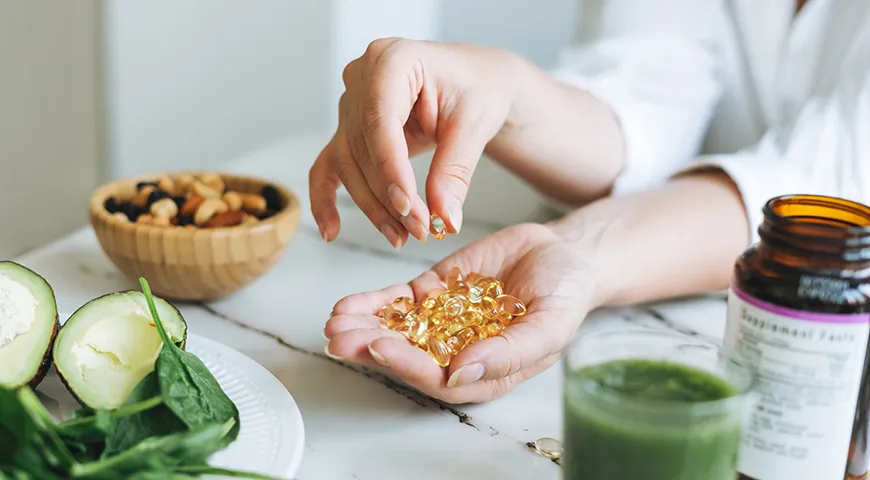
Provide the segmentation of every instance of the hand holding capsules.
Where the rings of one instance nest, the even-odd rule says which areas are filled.
[[[309,176],[312,213],[326,242],[339,236],[340,222],[336,201],[336,189],[343,184],[352,198],[375,226],[398,251],[410,234],[424,242],[430,232],[430,213],[444,219],[449,234],[458,232],[462,222],[462,208],[475,167],[485,148],[504,126],[510,112],[519,56],[480,47],[395,39],[383,39],[373,42],[362,56],[346,66],[343,76],[346,89],[339,102],[339,126],[334,136],[315,161]],[[434,147],[435,152],[426,184],[427,205],[420,196],[409,158]]]
[[[407,284],[394,285],[380,290],[347,296],[336,304],[324,332],[330,340],[326,351],[332,356],[358,363],[388,368],[404,382],[424,393],[450,403],[484,402],[498,397],[557,362],[592,304],[592,276],[579,251],[554,233],[550,227],[536,224],[522,224],[500,231],[460,250]],[[441,368],[427,352],[411,344],[402,334],[383,328],[377,312],[394,298],[402,296],[419,299],[437,286],[454,265],[465,271],[474,271],[503,280],[506,291],[520,298],[528,307],[528,311],[500,334],[471,344],[457,354],[448,368]]]

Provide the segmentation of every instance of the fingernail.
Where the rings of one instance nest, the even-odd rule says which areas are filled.
[[[324,352],[326,356],[334,360],[344,360],[343,358],[333,354],[329,351],[329,344],[326,344],[324,348]]]
[[[370,354],[376,362],[384,366],[388,366],[387,361],[384,356],[372,347],[372,344],[369,344],[368,347]]]
[[[394,248],[398,253],[401,249],[402,245],[401,238],[396,230],[391,224],[386,224],[381,227],[381,232]]]
[[[423,242],[426,242],[428,235],[428,230],[424,227],[422,222],[418,219],[414,217],[410,216],[405,216],[407,217],[402,217],[401,222],[403,225],[414,237]]]
[[[457,199],[453,198],[447,201],[447,206],[446,204],[448,220],[456,233],[458,233],[460,230],[463,218],[461,205]]]
[[[328,236],[327,232],[323,227],[318,225],[319,230],[322,238],[325,243],[328,243]]]
[[[410,214],[411,208],[411,203],[409,198],[397,184],[391,184],[388,188],[387,192],[391,202],[396,210],[404,217]]]
[[[471,384],[481,379],[484,373],[484,366],[479,363],[473,363],[475,364],[465,365],[451,375],[446,385],[451,388]]]

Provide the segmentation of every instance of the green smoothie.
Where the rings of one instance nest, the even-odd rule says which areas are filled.
[[[565,386],[564,477],[569,480],[732,480],[737,477],[736,461],[742,433],[742,411],[728,399],[738,394],[737,390],[725,380],[699,369],[662,361],[633,359],[612,361],[579,369],[568,374]]]

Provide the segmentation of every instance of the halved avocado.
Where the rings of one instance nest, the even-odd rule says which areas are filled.
[[[92,300],[78,309],[62,326],[54,343],[53,354],[55,365],[59,375],[69,391],[81,404],[94,409],[114,409],[123,405],[132,391],[143,378],[154,370],[155,362],[163,344],[153,320],[144,293],[132,290],[109,294]],[[160,318],[173,342],[182,348],[186,345],[187,325],[179,310],[163,299],[154,297],[156,307]]]
[[[43,380],[51,365],[51,345],[58,331],[58,316],[55,295],[51,287],[45,279],[30,269],[12,261],[1,261],[0,266],[0,385],[9,388],[16,388],[28,384],[33,389]]]

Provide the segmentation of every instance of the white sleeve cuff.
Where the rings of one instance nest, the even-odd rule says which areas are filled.
[[[650,151],[651,146],[644,135],[644,119],[636,114],[638,99],[630,94],[630,87],[624,80],[624,74],[617,72],[609,72],[597,77],[592,77],[576,74],[569,71],[558,71],[553,74],[555,79],[584,90],[604,104],[611,108],[619,124],[623,134],[626,163],[622,172],[614,182],[612,193],[617,195],[657,184],[656,177],[661,177],[661,166],[643,157],[644,153]],[[657,180],[662,181],[664,177]]]

